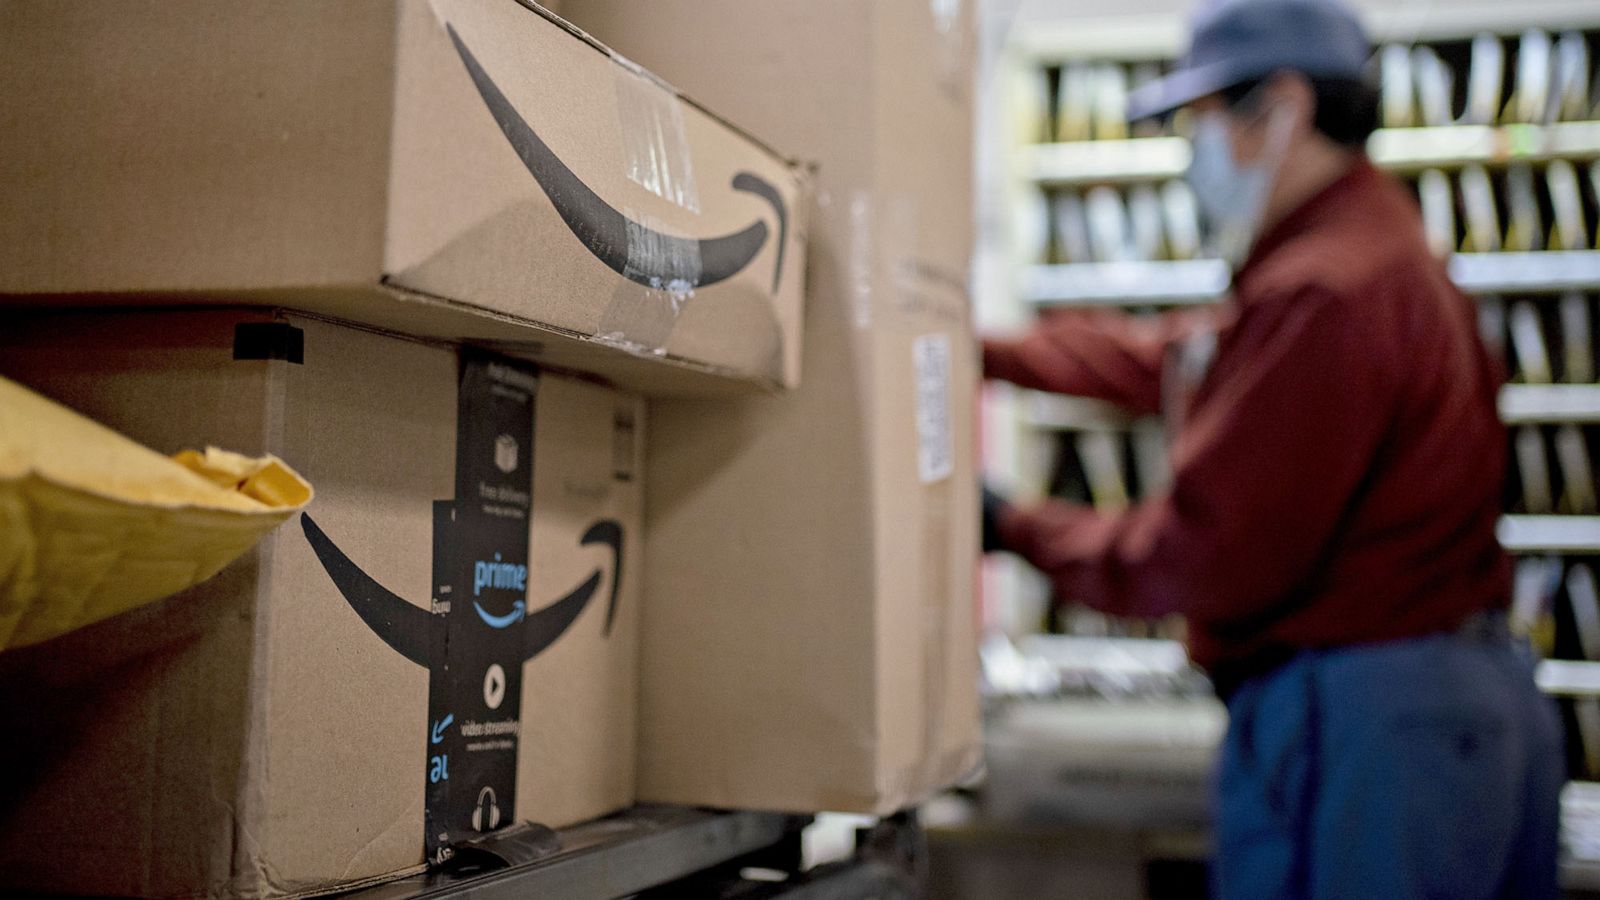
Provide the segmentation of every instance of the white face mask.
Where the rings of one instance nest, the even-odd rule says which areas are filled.
[[[1227,115],[1219,112],[1204,113],[1197,118],[1192,139],[1193,157],[1185,178],[1193,191],[1209,230],[1210,250],[1236,268],[1244,263],[1260,235],[1271,191],[1287,152],[1294,119],[1282,107],[1276,107],[1267,113],[1269,130],[1267,144],[1260,160],[1247,165],[1238,163],[1233,156],[1231,132]]]

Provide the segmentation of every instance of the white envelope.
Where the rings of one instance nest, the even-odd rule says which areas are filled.
[[[1405,45],[1386,45],[1380,55],[1382,122],[1386,128],[1402,128],[1416,125],[1415,104],[1415,92],[1411,51]]]
[[[1538,427],[1529,425],[1519,428],[1514,439],[1515,456],[1522,487],[1524,512],[1534,515],[1548,515],[1556,512],[1551,479],[1543,438]]]
[[[1533,169],[1529,163],[1514,163],[1508,166],[1506,173],[1506,183],[1509,211],[1505,247],[1509,251],[1539,251],[1545,248],[1545,232]]]
[[[1501,39],[1495,35],[1484,33],[1473,40],[1468,86],[1467,106],[1462,120],[1463,124],[1490,125],[1497,123],[1503,99],[1504,83],[1505,49]]]
[[[1591,515],[1596,513],[1597,508],[1591,459],[1584,435],[1577,424],[1568,423],[1557,428],[1553,442],[1563,481],[1563,506],[1566,513],[1577,515]]]
[[[1516,80],[1509,119],[1517,122],[1537,124],[1549,121],[1551,106],[1550,102],[1554,64],[1551,38],[1547,32],[1537,29],[1529,29],[1522,34],[1518,48]]]
[[[1552,369],[1542,324],[1538,311],[1531,301],[1519,300],[1513,304],[1510,310],[1508,325],[1511,346],[1516,358],[1516,372],[1522,382],[1530,384],[1548,384],[1552,382]]]
[[[1563,374],[1565,382],[1579,384],[1594,383],[1596,374],[1594,362],[1592,320],[1589,297],[1581,293],[1563,295],[1558,306],[1564,362]]]
[[[1474,164],[1463,167],[1460,188],[1467,219],[1466,237],[1463,249],[1469,252],[1499,252],[1503,246],[1498,210],[1493,187],[1486,169],[1482,166]]]
[[[1102,186],[1090,189],[1086,199],[1091,243],[1096,260],[1103,262],[1125,262],[1135,258],[1136,252],[1130,228],[1127,211],[1120,194],[1113,188]]]
[[[1055,227],[1055,249],[1057,261],[1067,263],[1088,263],[1094,260],[1085,206],[1082,197],[1074,191],[1060,191],[1055,194],[1053,200],[1053,215]]]
[[[1197,201],[1190,186],[1182,180],[1173,180],[1162,186],[1161,195],[1167,242],[1173,258],[1181,260],[1192,259],[1200,255],[1202,243],[1199,211]]]
[[[1451,255],[1457,246],[1458,234],[1455,202],[1449,178],[1441,171],[1430,169],[1422,173],[1419,179],[1419,192],[1425,230],[1429,246],[1435,255],[1442,258]]]
[[[1076,448],[1088,482],[1094,507],[1099,511],[1112,512],[1128,508],[1130,501],[1123,461],[1122,434],[1100,431],[1085,431],[1076,434]]]
[[[1140,184],[1131,188],[1128,197],[1128,210],[1134,246],[1137,250],[1137,258],[1144,260],[1160,260],[1167,257],[1162,203],[1154,185]]]
[[[1432,48],[1420,45],[1412,52],[1412,72],[1416,87],[1421,124],[1428,126],[1444,126],[1452,124],[1454,120],[1452,109],[1454,93],[1454,75]]]
[[[1103,140],[1115,140],[1128,138],[1128,73],[1121,65],[1109,64],[1098,68],[1095,74],[1095,88],[1092,127],[1093,138]]]
[[[1585,37],[1581,32],[1569,31],[1562,33],[1555,44],[1554,80],[1553,101],[1555,108],[1550,118],[1565,121],[1581,121],[1589,118],[1591,65],[1589,47]]]
[[[1092,118],[1095,78],[1095,68],[1081,63],[1071,63],[1062,68],[1058,87],[1056,111],[1056,140],[1066,142],[1089,140],[1093,137]]]
[[[1580,185],[1576,170],[1570,161],[1562,159],[1551,162],[1547,171],[1547,184],[1553,212],[1554,228],[1550,244],[1553,249],[1576,251],[1586,249],[1589,243],[1588,224]]]

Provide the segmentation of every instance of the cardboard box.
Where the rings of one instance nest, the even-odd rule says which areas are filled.
[[[321,891],[417,868],[438,846],[517,819],[563,827],[633,803],[642,419],[641,401],[602,387],[459,355],[456,350],[267,310],[63,315],[12,321],[0,336],[0,372],[161,450],[218,445],[290,459],[317,489],[312,505],[244,558],[195,590],[34,647],[0,655],[0,766],[0,889],[158,896],[275,896]]]
[[[386,0],[382,2],[145,0],[109,5],[93,0],[10,0],[0,4],[0,89],[6,133],[29,135],[0,147],[1,303],[97,305],[251,304],[297,308],[405,333],[486,343],[551,366],[593,372],[642,391],[693,393],[735,381],[782,388],[799,382],[804,178],[785,158],[538,7],[513,0]]]
[[[653,405],[647,460],[647,605],[642,633],[641,798],[732,807],[885,812],[912,804],[970,772],[979,758],[975,590],[978,537],[974,423],[978,374],[966,289],[971,230],[970,4],[916,0],[832,0],[803,4],[741,0],[566,0],[564,9],[578,24],[819,166],[806,313],[805,384],[789,396],[744,402],[664,402]]]

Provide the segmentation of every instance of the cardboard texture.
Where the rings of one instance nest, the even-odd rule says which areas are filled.
[[[435,502],[457,496],[457,351],[276,311],[68,314],[10,321],[0,340],[0,372],[160,450],[217,442],[293,460],[318,491],[308,510],[212,580],[188,592],[37,646],[0,655],[0,765],[0,890],[180,896],[269,896],[306,893],[382,878],[424,863],[424,806],[431,765],[430,670],[395,651],[394,639],[357,613],[357,600],[342,595],[310,541],[309,518],[357,565],[424,620],[439,620],[434,572]],[[523,665],[515,807],[497,815],[562,827],[633,803],[640,514],[641,401],[595,385],[548,375],[539,377],[531,445],[533,497],[527,577],[528,618],[592,579],[599,588],[546,649]],[[289,324],[303,333],[303,363],[260,358],[234,336],[240,322]],[[606,548],[580,543],[596,520],[615,520],[625,538],[616,564]],[[619,583],[613,628],[606,634],[611,585]]]
[[[834,0],[802,4],[740,0],[564,0],[564,12],[618,49],[819,166],[806,308],[805,384],[785,397],[737,402],[670,401],[653,404],[647,460],[647,606],[642,634],[640,799],[731,807],[885,812],[912,804],[970,772],[979,758],[975,589],[978,537],[974,437],[977,367],[966,289],[971,230],[970,4],[921,0]]]
[[[799,382],[805,178],[785,159],[548,13],[515,0],[401,0],[331,4],[317,0],[138,0],[109,7],[93,0],[0,1],[0,89],[8,98],[0,119],[7,133],[30,135],[0,150],[0,245],[7,247],[0,303],[109,306],[229,303],[292,307],[417,335],[486,343],[551,366],[597,373],[637,390],[696,393],[735,383],[787,388]]]

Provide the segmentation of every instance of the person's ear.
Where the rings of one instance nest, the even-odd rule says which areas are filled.
[[[1309,79],[1301,73],[1287,70],[1275,73],[1266,84],[1263,108],[1269,112],[1265,118],[1268,122],[1280,116],[1289,116],[1294,122],[1293,130],[1296,137],[1311,132],[1314,128],[1316,109],[1316,93]]]
[[[1249,116],[1234,133],[1233,147],[1236,161],[1246,164],[1258,161],[1274,141],[1285,140],[1292,146],[1314,130],[1315,92],[1306,76],[1292,71],[1281,71],[1274,74],[1261,85],[1255,98],[1249,105]],[[1278,129],[1285,129],[1289,130],[1286,136]]]

